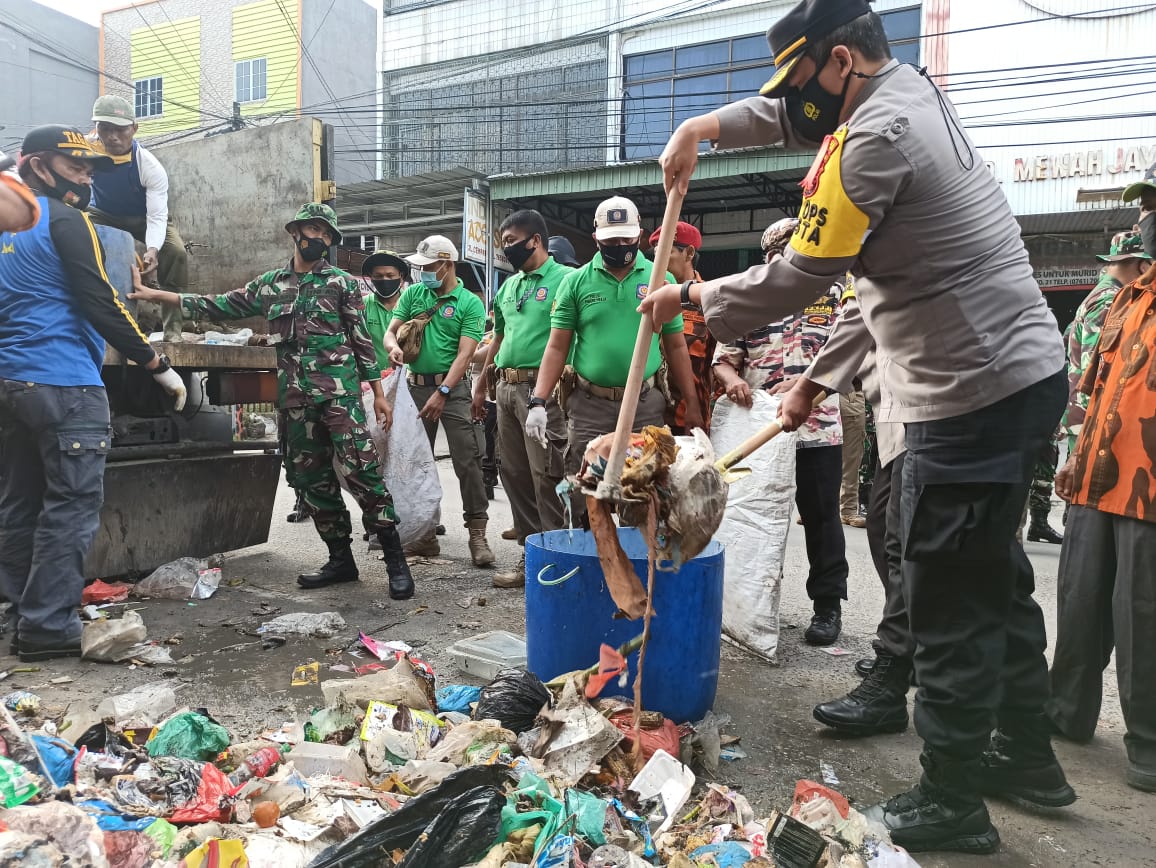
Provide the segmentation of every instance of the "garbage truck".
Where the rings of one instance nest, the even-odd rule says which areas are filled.
[[[189,389],[185,409],[178,414],[147,372],[107,348],[102,372],[112,415],[113,445],[107,460],[101,524],[84,569],[89,578],[140,574],[181,556],[203,557],[267,542],[282,462],[274,429],[255,439],[241,439],[246,407],[261,406],[268,411],[276,398],[276,350],[272,347],[197,341],[165,342],[160,333],[148,335],[156,351],[166,355]],[[192,261],[192,292],[224,292],[287,260],[290,250],[279,213],[291,213],[304,201],[331,201],[335,193],[326,146],[327,133],[322,122],[307,118],[155,150],[170,176],[170,208],[186,238],[198,243]],[[131,289],[136,250],[131,235],[110,227],[96,227],[105,251],[107,273],[123,299]],[[144,313],[127,299],[126,305],[150,333]],[[270,153],[280,156],[276,178],[268,176]]]

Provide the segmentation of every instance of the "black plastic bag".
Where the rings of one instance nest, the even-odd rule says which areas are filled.
[[[509,778],[509,771],[505,767],[494,765],[477,765],[467,767],[450,775],[437,787],[408,801],[395,812],[373,821],[356,835],[323,851],[309,863],[308,868],[371,868],[390,863],[385,860],[397,849],[408,850],[429,826],[460,797],[478,788],[500,789]]]
[[[501,813],[508,800],[502,791],[492,787],[478,787],[457,798],[428,827],[409,850],[397,868],[459,868],[475,861],[483,855],[497,842],[501,825]]]
[[[518,734],[533,728],[535,720],[543,708],[552,705],[552,695],[538,677],[531,672],[510,668],[500,671],[494,681],[482,690],[473,715],[474,720],[492,719],[498,720],[504,728]]]

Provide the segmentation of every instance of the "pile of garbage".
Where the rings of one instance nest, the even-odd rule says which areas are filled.
[[[863,868],[912,868],[916,863],[834,791],[814,782],[800,781],[790,811],[759,817],[743,794],[713,781],[721,758],[742,758],[738,740],[720,733],[727,720],[712,713],[696,724],[680,724],[599,693],[622,678],[625,661],[604,647],[602,665],[545,684],[524,669],[504,668],[484,687],[455,684],[437,688],[434,670],[411,647],[360,635],[360,646],[377,659],[342,678],[319,681],[316,665],[299,667],[293,682],[319,684],[324,702],[300,718],[237,741],[205,708],[179,707],[173,689],[152,683],[104,700],[96,710],[101,720],[78,734],[70,732],[67,715],[10,694],[0,711],[0,864],[126,868],[229,866],[313,868],[396,865],[406,868],[604,868],[769,866]],[[699,783],[694,767],[712,782]]]

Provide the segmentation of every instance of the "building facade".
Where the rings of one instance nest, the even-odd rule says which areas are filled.
[[[170,141],[198,131],[214,131],[242,125],[258,125],[304,115],[320,118],[335,128],[335,179],[339,184],[370,180],[377,176],[375,118],[345,108],[376,88],[377,11],[363,0],[155,0],[103,13],[100,34],[104,92],[120,94],[134,101],[142,138],[152,142]]]
[[[93,26],[29,0],[0,0],[0,81],[4,82],[3,110],[0,116],[0,150],[12,153],[18,149],[26,133],[36,125],[59,123],[82,127],[90,122],[92,104],[99,93],[99,30]]]

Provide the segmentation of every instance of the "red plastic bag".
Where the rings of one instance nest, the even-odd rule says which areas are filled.
[[[827,798],[832,802],[842,818],[847,819],[849,815],[849,804],[846,798],[836,791],[810,780],[802,779],[797,782],[792,806],[790,814],[796,816],[800,807],[817,798]]]
[[[597,674],[589,676],[585,690],[586,699],[593,699],[600,695],[602,691],[609,682],[619,676],[627,667],[627,659],[616,649],[604,643],[600,646],[600,660]]]
[[[128,598],[131,586],[125,583],[106,583],[97,579],[83,589],[81,605],[124,602]]]
[[[195,797],[174,811],[167,819],[173,824],[190,823],[201,823],[213,821],[227,822],[232,811],[230,795],[235,788],[226,775],[211,763],[204,763],[201,769],[199,786]]]
[[[674,757],[679,757],[680,739],[678,727],[670,720],[664,718],[662,726],[656,729],[641,729],[639,733],[643,758],[648,761],[659,748]],[[610,718],[610,722],[625,735],[622,747],[628,754],[634,747],[633,739],[634,733],[631,710],[614,713]]]

